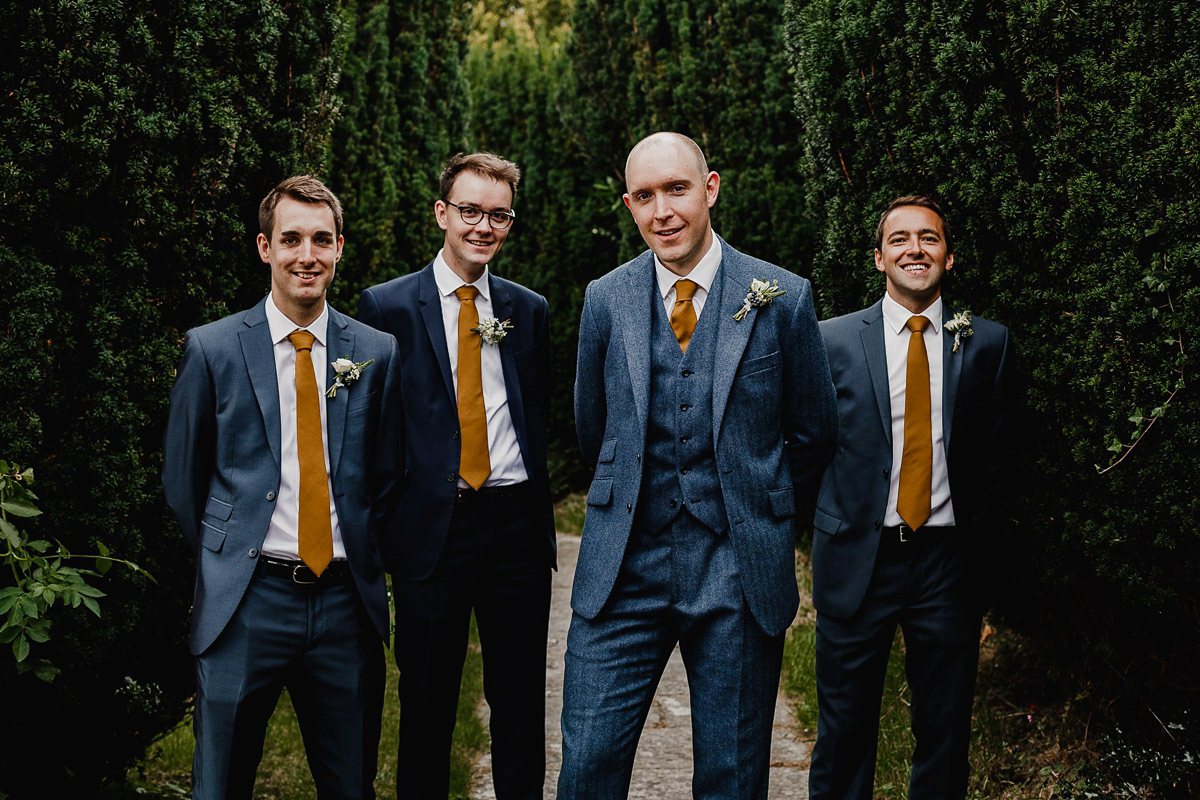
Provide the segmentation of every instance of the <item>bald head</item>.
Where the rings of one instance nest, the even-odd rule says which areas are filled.
[[[706,176],[709,171],[705,156],[696,142],[688,136],[679,133],[663,131],[651,134],[638,142],[631,150],[627,158],[625,169],[628,190],[628,177],[631,165],[637,157],[641,157],[658,146],[667,145],[682,149],[694,163],[700,176]]]

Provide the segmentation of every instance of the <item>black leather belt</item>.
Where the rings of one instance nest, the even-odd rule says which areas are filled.
[[[484,486],[477,490],[466,487],[458,487],[457,492],[457,502],[511,500],[521,500],[532,497],[532,488],[530,480],[519,483],[508,485]]]
[[[955,530],[955,526],[924,526],[915,530],[903,524],[898,526],[886,526],[882,528],[882,541],[886,543],[895,543],[899,545],[912,545],[930,541],[940,536],[950,533]]]
[[[282,560],[267,556],[260,556],[256,569],[256,575],[268,577],[282,577],[291,579],[294,583],[303,585],[345,583],[353,577],[347,560],[335,560],[330,562],[319,577],[310,568],[301,561]]]

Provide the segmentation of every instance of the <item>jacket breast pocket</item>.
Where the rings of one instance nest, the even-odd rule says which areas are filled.
[[[611,477],[595,478],[589,489],[586,501],[587,505],[599,507],[609,505],[612,501],[613,480]]]
[[[373,392],[365,393],[356,396],[352,396],[348,403],[347,410],[347,416],[353,416],[363,414],[370,410],[372,400],[376,392]],[[340,391],[347,391],[345,388]]]
[[[744,380],[753,376],[758,376],[771,370],[778,370],[781,363],[781,352],[777,350],[764,356],[758,357],[742,362],[737,372],[736,380]]]

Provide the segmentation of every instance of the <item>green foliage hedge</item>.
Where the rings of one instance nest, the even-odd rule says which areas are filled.
[[[1179,673],[1199,643],[1200,499],[1193,477],[1200,469],[1200,406],[1190,382],[1200,302],[1200,53],[1200,9],[1193,4],[1156,0],[1134,4],[1104,0],[987,3],[970,0],[792,0],[787,13],[787,35],[801,125],[808,206],[822,232],[813,270],[823,316],[846,312],[875,300],[884,289],[870,257],[877,214],[897,194],[928,193],[940,197],[954,224],[958,250],[948,295],[954,303],[1011,326],[1025,385],[1024,466],[1013,478],[1013,542],[997,542],[997,557],[1011,556],[1006,607],[1014,621],[1047,631],[1124,669],[1147,651],[1160,660],[1152,674]]]
[[[2,457],[37,469],[42,516],[30,522],[31,533],[60,540],[73,551],[94,552],[96,540],[149,570],[157,584],[117,566],[101,579],[103,618],[60,610],[50,643],[36,646],[64,671],[52,685],[14,672],[11,658],[0,658],[5,723],[0,728],[0,791],[19,796],[94,796],[96,782],[121,773],[154,736],[178,723],[194,685],[185,639],[193,570],[186,545],[166,511],[159,488],[162,428],[184,329],[249,305],[266,293],[267,276],[253,249],[254,209],[267,188],[292,171],[320,168],[336,103],[333,95],[341,27],[333,1],[245,3],[234,0],[76,0],[72,2],[0,4],[0,26],[9,38],[0,58],[0,208],[7,223],[0,235],[0,380],[7,396],[0,431]]]

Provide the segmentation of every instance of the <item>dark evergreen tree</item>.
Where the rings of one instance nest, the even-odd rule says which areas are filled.
[[[801,151],[791,100],[791,83],[782,34],[782,0],[629,0],[613,3],[579,0],[572,18],[571,56],[578,97],[569,119],[586,144],[585,154],[599,181],[609,181],[616,196],[623,191],[624,160],[633,143],[655,130],[675,130],[693,137],[705,151],[710,167],[722,174],[721,194],[713,214],[714,228],[734,246],[802,274],[808,274],[814,228],[803,214],[804,185],[797,174]],[[628,218],[621,223],[622,259],[645,248]]]
[[[157,578],[155,583],[117,567],[96,583],[106,592],[99,621],[80,610],[58,609],[49,643],[36,645],[30,658],[49,657],[63,672],[51,685],[15,671],[11,657],[0,658],[5,723],[0,734],[0,791],[19,797],[93,797],[97,782],[122,773],[152,738],[179,722],[194,684],[185,640],[192,572],[188,548],[164,508],[159,485],[162,429],[184,329],[252,304],[268,290],[268,275],[253,248],[257,202],[271,185],[294,171],[320,171],[333,115],[341,28],[334,0],[246,2],[242,0],[82,0],[53,4],[0,3],[0,23],[10,40],[0,59],[0,206],[8,223],[0,234],[0,379],[6,387],[6,412],[0,418],[0,453],[35,470],[43,515],[28,524],[40,537],[58,539],[73,552],[94,552],[100,540],[117,556],[138,562]]]
[[[571,90],[570,62],[564,54],[569,4],[545,0],[520,4],[481,4],[476,10],[466,71],[471,88],[471,147],[492,151],[516,162],[524,172],[515,203],[517,222],[494,266],[498,274],[509,277],[546,296],[550,305],[552,346],[551,475],[555,490],[561,491],[583,479],[573,421],[572,393],[579,316],[586,282],[616,265],[615,229],[618,221],[607,184],[600,195],[594,187],[599,176],[588,168],[581,153],[584,142],[564,117],[564,108],[578,101]]]
[[[331,186],[344,205],[348,239],[330,299],[340,307],[353,313],[361,289],[425,266],[442,240],[432,212],[441,165],[452,155],[466,148],[467,87],[460,70],[466,47],[468,9],[459,4],[422,0],[418,2],[351,0],[346,13],[352,20],[352,35],[338,92],[344,112],[331,139]]]
[[[1027,383],[1026,466],[1013,482],[1022,492],[1012,508],[1014,540],[997,544],[997,556],[1017,553],[1010,566],[1009,617],[1067,640],[1076,652],[1098,652],[1150,696],[1186,674],[1200,640],[1196,574],[1200,566],[1200,499],[1190,476],[1200,468],[1200,404],[1187,386],[1191,337],[1200,309],[1200,222],[1196,202],[1200,189],[1200,9],[1176,2],[985,3],[975,0],[794,0],[789,9],[789,33],[812,214],[822,229],[815,274],[824,315],[857,309],[883,292],[869,256],[877,213],[892,196],[918,191],[939,197],[953,219],[958,252],[949,295],[954,303],[1011,325]]]

